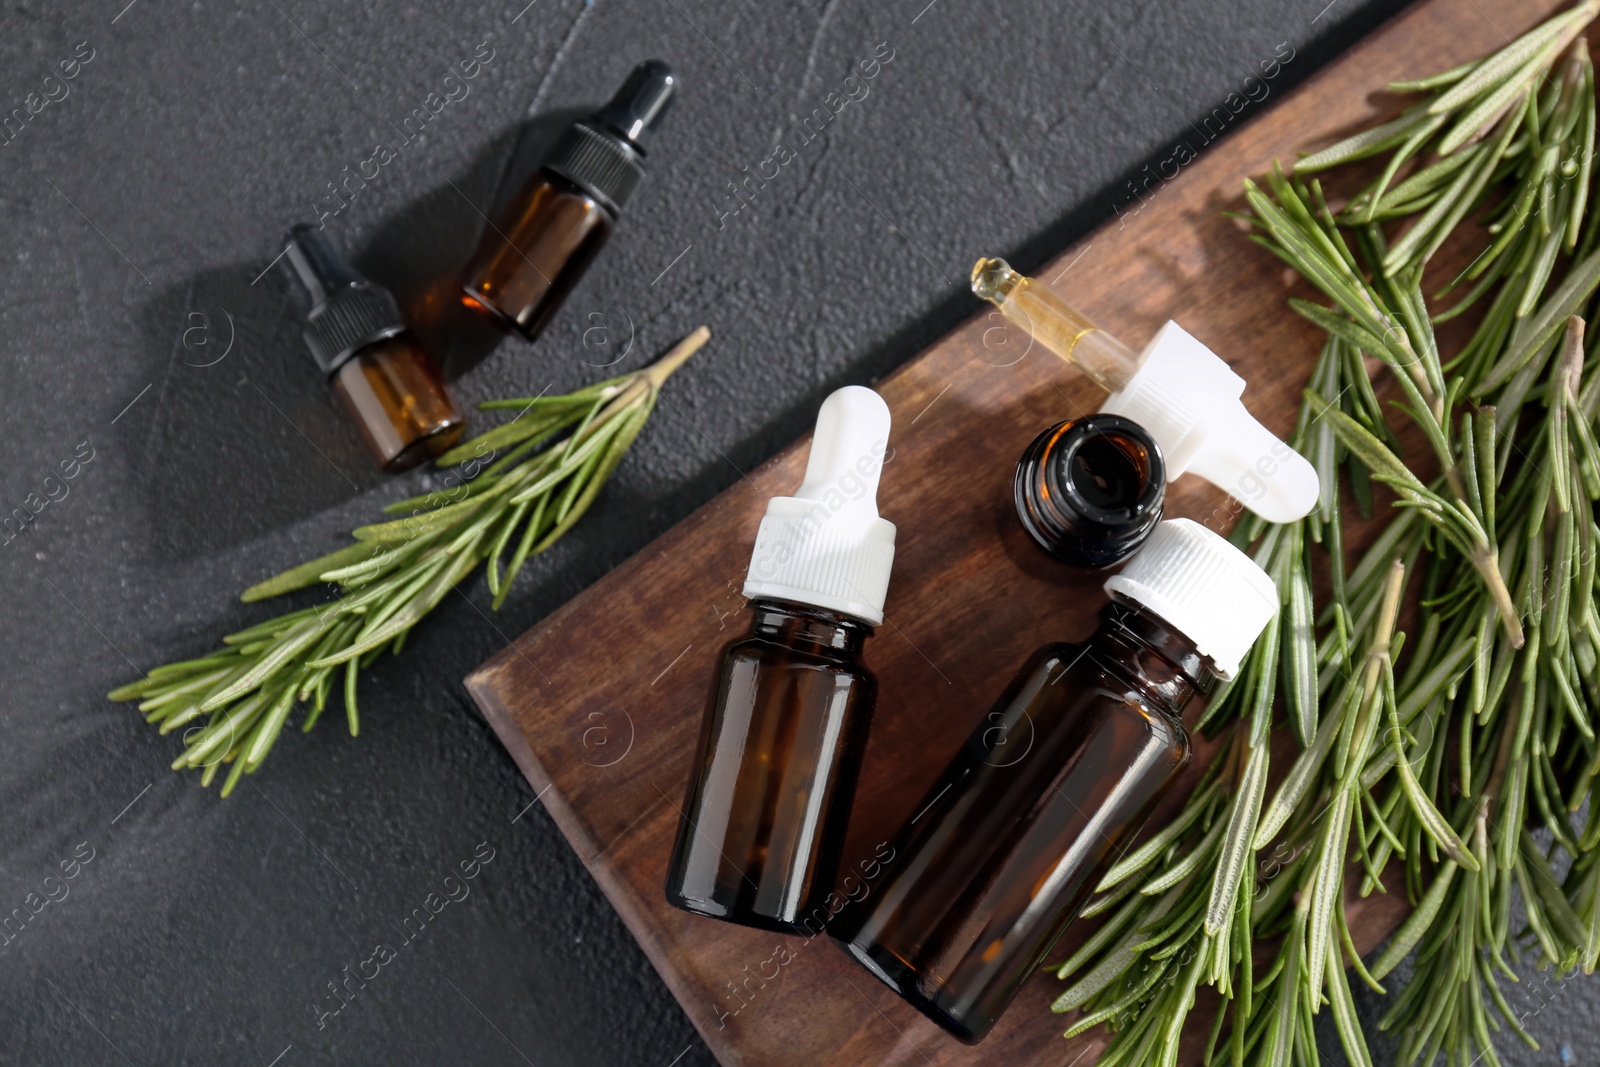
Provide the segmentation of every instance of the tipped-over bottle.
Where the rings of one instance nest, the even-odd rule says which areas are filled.
[[[1189,758],[1189,741],[1180,715],[1207,675],[1229,678],[1278,607],[1277,594],[1269,575],[1224,539],[1187,519],[1164,521],[1122,572],[1105,583],[1112,599],[1094,636],[1083,645],[1046,644],[1027,661],[894,838],[890,857],[872,892],[846,908],[830,932],[858,962],[940,1026],[971,1044],[981,1040],[1049,953],[1116,859],[1123,855]]]
[[[352,269],[321,228],[300,223],[287,236],[287,259],[293,274],[311,300],[303,333],[306,345],[379,464],[389,473],[409,469],[450,448],[463,435],[467,421],[428,353],[404,321],[392,294]]]
[[[517,196],[485,230],[462,279],[462,304],[497,327],[532,341],[538,337],[608,239],[621,212],[645,175],[644,164],[653,137],[675,97],[679,79],[663,61],[652,60],[637,65],[612,100],[589,118],[572,126]]]

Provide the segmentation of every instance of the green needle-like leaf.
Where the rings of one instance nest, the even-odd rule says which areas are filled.
[[[1213,879],[1204,927],[1206,934],[1214,936],[1232,915],[1243,869],[1252,852],[1251,846],[1257,830],[1257,822],[1266,786],[1269,761],[1269,748],[1264,738],[1260,745],[1250,750],[1243,779],[1238,784],[1231,808],[1219,859]]]

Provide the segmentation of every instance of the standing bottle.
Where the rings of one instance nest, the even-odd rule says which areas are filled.
[[[507,332],[516,332],[529,341],[536,339],[607,240],[617,218],[645,174],[643,164],[652,137],[673,100],[678,78],[665,63],[652,59],[638,65],[611,101],[587,120],[573,124],[520,193],[483,233],[480,243],[462,278],[462,303]]]
[[[306,344],[377,461],[386,472],[401,472],[445,451],[462,437],[467,420],[427,352],[404,322],[392,294],[361,275],[346,262],[321,228],[301,223],[288,233],[287,257],[295,275],[312,301],[303,334]]]
[[[939,1025],[968,1043],[981,1041],[1030,975],[1035,972],[1115,860],[1123,854],[1189,758],[1189,741],[1179,716],[1207,674],[1228,679],[1277,609],[1277,593],[1269,576],[1229,542],[1188,519],[1163,521],[1123,571],[1105,583],[1112,598],[1093,637],[1085,645],[1049,644],[1035,652],[933,786],[895,841],[894,858],[879,884],[829,930],[855,959]]]
[[[870,389],[851,385],[830,395],[820,408],[803,483],[794,496],[773,498],[761,523],[744,590],[753,616],[750,633],[724,647],[666,880],[667,901],[687,911],[759,928],[815,934],[832,918],[825,902],[832,890],[876,694],[876,680],[861,662],[862,644],[880,622],[894,552],[895,526],[877,515],[876,494],[889,436],[890,414],[882,398]]]

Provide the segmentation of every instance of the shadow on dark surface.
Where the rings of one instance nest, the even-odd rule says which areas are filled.
[[[245,263],[202,272],[158,294],[141,312],[141,351],[147,354],[160,412],[150,435],[143,486],[158,558],[175,562],[228,548],[302,520],[380,485],[384,480],[317,370],[301,336],[306,303],[281,260],[262,272]],[[456,293],[459,273],[496,211],[520,189],[561,131],[587,111],[566,108],[509,128],[486,143],[463,173],[440,184],[387,217],[362,249],[347,252],[358,269],[395,293],[410,324],[452,380],[471,370],[506,339],[462,307]]]
[[[1377,0],[1373,0],[1342,16],[1341,21],[1295,52],[1292,61],[1283,64],[1279,76],[1271,82],[1271,95],[1241,111],[1220,134],[1198,148],[1202,153],[1215,147],[1278,102],[1278,98],[1290,92],[1403,10]],[[1112,181],[1027,240],[1003,254],[1018,271],[1030,275],[1114,214],[1111,205],[1127,203],[1133,195],[1129,190],[1172,152],[1168,145],[1134,164]],[[1398,99],[1380,87],[1369,96],[1376,107]],[[1320,144],[1299,146],[1306,151],[1326,147]]]
[[[828,393],[842,385],[881,379],[983,310],[981,302],[967,291],[965,275],[957,280],[957,289],[914,322],[865,353],[845,373],[832,376],[798,402],[773,415],[762,430],[728,450],[729,458],[747,472],[809,429],[817,406]],[[1116,206],[1137,201],[1129,190],[1171,154],[1171,146],[1165,146],[1125,170],[1027,240],[1006,250],[979,246],[969,250],[972,261],[983,255],[1001,255],[1023,274],[1035,274],[1064,251],[1116,215]],[[1313,42],[1298,50],[1273,81],[1271,95],[1242,110],[1220,134],[1200,146],[1201,153],[1212,150],[1338,56],[1399,12],[1388,5],[1372,1],[1349,15]],[[1372,94],[1376,103],[1391,99],[1385,90]],[[731,483],[731,477],[717,485],[717,490]]]
[[[320,376],[300,336],[300,319],[286,275],[276,267],[250,282],[259,267],[237,264],[202,272],[163,291],[141,309],[135,347],[144,357],[157,412],[143,447],[138,489],[149,517],[152,553],[161,560],[180,561],[227,548],[280,528],[373,487],[382,479]]]

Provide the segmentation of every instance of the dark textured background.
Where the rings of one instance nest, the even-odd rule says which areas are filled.
[[[46,106],[0,153],[1,513],[10,513],[86,440],[95,457],[25,535],[1,547],[0,914],[20,906],[82,842],[94,857],[0,954],[0,1061],[31,1064],[368,1063],[705,1064],[709,1055],[465,695],[458,680],[476,664],[805,429],[827,390],[879,377],[976,310],[962,283],[975,255],[998,251],[1030,269],[1111,214],[1120,186],[1285,43],[1297,51],[1271,89],[1280,94],[1378,24],[1397,0],[1201,0],[1091,5],[1085,0],[826,2],[777,5],[704,0],[315,4],[303,0],[98,0],[85,4],[6,3],[0,18],[0,112],[10,112],[81,41],[94,51],[63,101]],[[180,747],[101,694],[162,660],[204,652],[221,633],[269,613],[234,602],[241,587],[341,542],[342,533],[428,476],[388,484],[374,472],[302,351],[286,270],[268,267],[290,222],[316,219],[314,203],[485,39],[493,62],[327,226],[370,273],[395,287],[428,329],[435,286],[459,267],[489,210],[527,173],[552,128],[602,100],[636,60],[658,54],[678,68],[686,88],[652,156],[652,173],[609,248],[536,347],[457,336],[447,356],[465,401],[577,387],[626,347],[629,368],[703,321],[717,337],[668,387],[669,396],[586,524],[528,569],[505,610],[489,616],[483,588],[445,606],[363,681],[364,736],[350,740],[335,713],[313,735],[286,734],[272,760],[226,802],[166,768]],[[768,154],[788,117],[807,113],[880,41],[895,50],[869,91],[723,228],[728,182]],[[312,1004],[484,841],[495,853],[471,889],[321,1030]],[[1546,1051],[1508,1050],[1516,1063],[1556,1063],[1564,1041],[1586,1056],[1583,985],[1533,1022]],[[617,669],[629,670],[628,634],[616,634]]]

